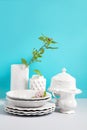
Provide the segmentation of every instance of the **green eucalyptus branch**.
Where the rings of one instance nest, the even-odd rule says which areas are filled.
[[[57,49],[59,48],[57,47],[52,46],[50,45],[54,45],[58,42],[55,42],[53,39],[43,35],[38,38],[38,39],[42,41],[43,43],[43,44],[38,50],[34,48],[32,52],[32,57],[30,61],[29,60],[29,64],[26,60],[27,59],[22,58],[21,60],[22,64],[26,64],[24,65],[29,66],[33,63],[36,62],[41,62],[41,59],[46,49],[52,49],[50,50]],[[37,73],[37,72],[36,71],[36,73]]]

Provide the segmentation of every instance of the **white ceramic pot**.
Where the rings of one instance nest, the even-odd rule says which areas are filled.
[[[28,85],[29,73],[29,67],[24,66],[26,65],[20,64],[15,64],[11,65],[11,79],[10,83],[11,81],[10,85],[10,89],[13,90],[19,90],[28,89]]]
[[[33,75],[31,79],[30,80],[30,89],[35,90],[45,91],[46,89],[46,79],[42,76],[37,75]]]

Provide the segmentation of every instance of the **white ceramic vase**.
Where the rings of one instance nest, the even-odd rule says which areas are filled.
[[[45,91],[46,89],[46,79],[42,76],[37,75],[33,75],[31,79],[30,80],[30,89],[35,90]]]
[[[10,88],[12,90],[21,90],[28,89],[28,85],[29,75],[29,67],[27,67],[23,64],[15,64],[11,65],[11,75]]]

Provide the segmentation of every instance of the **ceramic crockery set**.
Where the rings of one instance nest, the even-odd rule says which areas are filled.
[[[46,87],[46,79],[42,76],[39,77],[37,74],[35,77],[35,75],[30,79],[31,85],[30,83],[30,88],[28,88],[28,80],[29,68],[24,65],[20,64],[14,64],[16,65],[11,65],[11,80],[10,91],[6,93],[6,100],[5,111],[12,114],[21,115],[35,115],[35,116],[39,115],[43,115],[51,113],[55,110],[55,105],[56,104],[48,102],[51,100],[51,95],[50,93],[45,91]]]
[[[39,86],[40,89],[40,82],[39,85],[37,84],[36,79],[35,77],[32,77],[32,79],[29,79],[32,81],[31,86],[34,86],[32,91],[32,87],[30,89],[24,90],[12,90],[6,93],[6,100],[5,111],[12,114],[21,115],[27,115],[25,116],[32,115],[30,116],[35,115],[35,116],[48,114],[53,112],[54,110],[55,112],[55,108],[58,107],[58,111],[60,112],[69,114],[70,113],[74,113],[77,103],[75,97],[75,95],[81,93],[81,90],[76,88],[76,80],[72,76],[67,73],[65,67],[62,71],[62,73],[56,74],[58,75],[52,77],[50,86],[48,90],[51,92],[56,100],[56,103],[49,102],[51,99],[51,94],[48,92],[44,93],[46,94],[44,95],[43,91],[36,89]],[[42,78],[44,77],[40,78],[41,82],[41,84],[44,78]],[[60,96],[60,98],[56,98],[56,96]],[[43,85],[42,83],[42,87],[43,89]]]
[[[5,110],[6,112],[18,115],[27,115],[25,116],[31,115],[35,115],[35,116],[48,114],[53,112],[55,109],[55,104],[53,103],[47,102],[51,100],[51,94],[47,92],[46,91],[46,96],[38,97],[37,98],[38,93],[40,93],[39,91],[33,90],[13,90],[15,91],[10,91],[6,93],[6,103]]]

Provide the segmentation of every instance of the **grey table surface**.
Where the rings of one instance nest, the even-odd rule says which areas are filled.
[[[63,114],[58,112],[54,112],[48,115],[36,117],[32,117],[18,116],[11,115],[5,112],[4,111],[4,107],[3,109],[4,103],[4,101],[0,100],[0,130],[87,130],[87,99],[77,99],[77,104],[78,104],[76,109],[76,113],[74,114]]]

